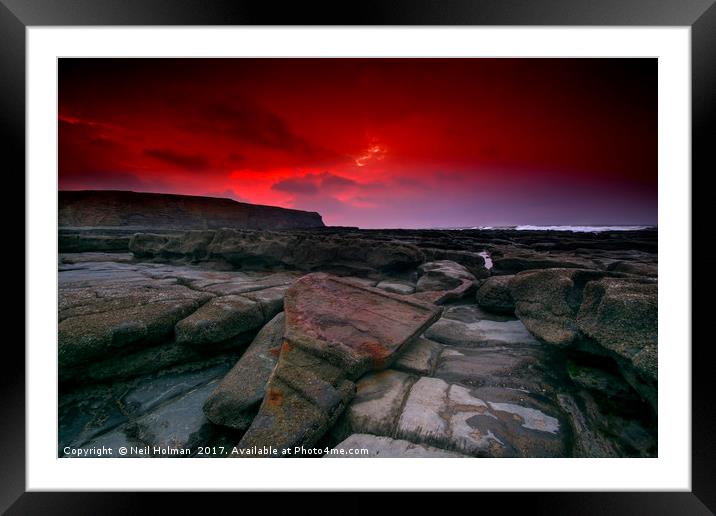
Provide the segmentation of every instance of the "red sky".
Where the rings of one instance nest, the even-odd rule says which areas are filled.
[[[367,227],[443,227],[514,224],[655,224],[657,220],[657,63],[655,59],[61,59],[59,67],[59,189],[115,189],[229,197],[240,201],[319,211],[327,224]]]

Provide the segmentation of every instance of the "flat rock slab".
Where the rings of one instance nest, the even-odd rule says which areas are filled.
[[[214,281],[205,285],[199,284],[196,288],[221,295],[244,294],[270,288],[290,285],[299,276],[291,273],[278,273],[274,274],[258,276],[254,275],[247,277],[239,277],[226,281]],[[192,283],[196,285],[197,281]]]
[[[368,370],[387,367],[401,347],[437,319],[441,310],[434,306],[380,290],[355,283],[349,280],[321,273],[315,273],[303,277],[288,290],[285,300],[286,326],[285,338],[290,343],[320,356],[339,362],[350,376],[356,377]]]
[[[333,448],[333,451],[325,455],[324,458],[464,458],[469,456],[429,446],[423,445],[388,437],[365,434],[353,434]]]
[[[285,332],[279,360],[267,386],[267,391],[256,418],[239,444],[239,448],[250,449],[254,446],[272,446],[279,450],[300,445],[311,446],[331,427],[355,393],[354,380],[369,370],[381,369],[390,365],[401,348],[440,316],[440,308],[323,273],[314,273],[303,277],[290,287],[285,296]]]
[[[501,321],[481,320],[469,323],[443,317],[429,328],[424,334],[427,338],[443,344],[461,347],[470,347],[504,345],[521,345],[525,344],[538,345],[539,343],[528,331],[523,323],[517,320],[509,321]]]
[[[83,383],[122,379],[148,374],[179,363],[202,359],[198,354],[217,354],[231,347],[245,346],[251,341],[260,327],[283,309],[283,298],[288,287],[299,275],[291,272],[220,271],[188,265],[140,262],[121,254],[84,253],[73,255],[61,255],[58,267],[59,294],[58,299],[59,376],[61,382]]]
[[[209,296],[205,294],[203,298],[199,296],[193,296],[183,299],[150,302],[127,308],[121,308],[92,314],[69,317],[60,322],[58,330],[58,360],[60,368],[71,367],[101,357],[126,346],[143,343],[156,343],[173,335],[174,325],[198,308]]]
[[[422,378],[412,387],[398,422],[396,437],[417,443],[430,445],[478,457],[561,457],[566,455],[569,432],[557,409],[539,401],[518,390],[485,388],[472,389],[456,384],[449,384],[438,378]]]
[[[539,394],[551,393],[558,390],[559,383],[552,377],[552,373],[560,370],[556,365],[552,371],[548,355],[543,346],[526,345],[522,346],[510,345],[512,346],[496,346],[473,348],[463,348],[445,347],[440,357],[434,376],[445,380],[450,383],[459,383],[467,386],[476,387],[486,386],[519,389]]]

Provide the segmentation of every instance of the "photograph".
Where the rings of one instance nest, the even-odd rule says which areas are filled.
[[[658,335],[659,58],[655,57],[57,57],[57,459],[115,458],[659,458]]]

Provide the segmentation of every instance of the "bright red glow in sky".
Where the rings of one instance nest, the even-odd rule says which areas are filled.
[[[655,59],[61,59],[59,67],[59,185],[62,190],[113,189],[227,197],[246,202],[319,211],[327,224],[367,227],[455,227],[514,224],[655,224],[657,220],[657,63]]]

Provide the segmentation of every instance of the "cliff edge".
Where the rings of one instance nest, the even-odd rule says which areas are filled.
[[[220,198],[154,193],[143,193],[128,191],[110,191],[86,190],[82,191],[59,191],[58,223],[60,228],[107,227],[168,229],[215,229],[226,228],[249,229],[290,229],[324,227],[320,213],[238,202],[227,198]]]

